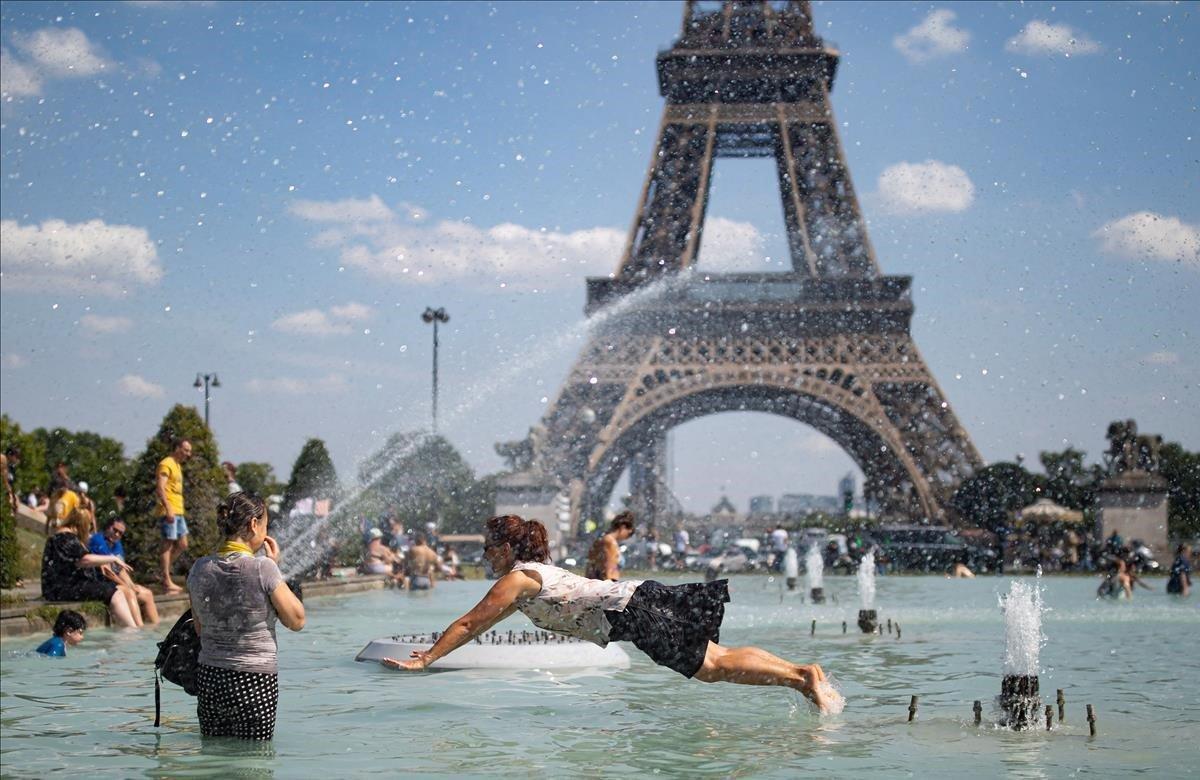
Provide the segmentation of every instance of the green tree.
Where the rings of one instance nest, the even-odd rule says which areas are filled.
[[[1200,452],[1189,452],[1177,443],[1172,442],[1163,445],[1160,450],[1160,473],[1169,483],[1169,510],[1168,523],[1171,536],[1177,538],[1193,538],[1200,535]]]
[[[96,504],[98,521],[103,522],[107,515],[115,509],[112,500],[113,491],[129,482],[132,464],[125,456],[123,443],[90,431],[73,432],[62,428],[51,429],[37,428],[32,434],[43,443],[47,466],[51,467],[58,462],[66,463],[72,478],[77,482],[86,481],[89,486],[89,494]],[[50,474],[48,470],[45,477],[48,484]]]
[[[1047,451],[1040,453],[1040,461],[1046,473],[1044,481],[1044,495],[1060,505],[1077,510],[1091,511],[1094,505],[1098,486],[1105,474],[1104,469],[1098,465],[1086,466],[1084,460],[1086,456],[1085,452],[1069,447],[1061,452]]]
[[[285,486],[279,482],[271,465],[267,463],[257,462],[244,462],[237,465],[236,470],[236,478],[239,485],[244,491],[254,493],[264,498],[273,494],[281,494]]]
[[[314,438],[306,442],[295,462],[287,485],[284,491],[283,512],[287,513],[301,500],[308,498],[336,500],[339,496],[340,486],[335,469],[324,442],[320,439]]]
[[[157,466],[162,459],[171,453],[174,441],[187,438],[192,444],[193,456],[183,465],[185,514],[189,528],[189,546],[187,557],[192,560],[214,551],[220,538],[216,523],[216,509],[226,492],[226,484],[215,440],[195,408],[177,404],[165,416],[158,430],[134,463],[126,489],[128,497],[126,520],[128,529],[125,540],[127,557],[140,578],[149,579],[157,569],[160,535],[155,494]],[[186,560],[180,566],[188,566]]]
[[[959,486],[952,500],[953,507],[965,523],[996,531],[1008,525],[1015,511],[1033,502],[1037,495],[1038,480],[1020,464],[1001,462],[989,466],[976,472]]]
[[[16,470],[16,488],[21,499],[36,490],[47,490],[49,483],[49,474],[44,445],[40,439],[31,433],[24,433],[18,424],[14,422],[6,415],[0,415],[0,450],[6,450],[10,447],[17,447],[21,453],[21,461]]]
[[[494,507],[495,487],[491,479],[478,480],[469,466],[449,441],[440,436],[417,433],[398,433],[392,435],[381,450],[366,460],[360,469],[359,478],[365,494],[360,503],[364,511],[396,510],[407,526],[418,526],[435,519],[442,533],[466,532],[477,533]]]
[[[7,588],[13,587],[19,579],[20,551],[17,537],[15,521],[12,511],[7,501],[0,499],[0,587]]]

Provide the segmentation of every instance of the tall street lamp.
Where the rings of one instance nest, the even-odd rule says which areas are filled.
[[[449,317],[444,308],[437,308],[427,307],[421,316],[424,323],[433,323],[433,352],[432,375],[432,430],[435,435],[437,430],[438,386],[438,323],[448,323]]]
[[[204,395],[204,418],[206,427],[209,427],[210,411],[210,387],[215,389],[221,387],[217,374],[215,373],[198,373],[192,387],[199,389],[203,388]]]

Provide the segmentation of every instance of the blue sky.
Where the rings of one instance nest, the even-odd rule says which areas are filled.
[[[662,109],[652,61],[679,31],[681,3],[285,4],[2,3],[0,371],[3,410],[26,427],[58,424],[111,434],[136,453],[172,403],[200,401],[191,383],[197,371],[217,371],[212,420],[225,458],[270,461],[284,477],[306,437],[325,438],[344,479],[389,433],[428,425],[430,333],[418,316],[427,305],[447,307],[452,321],[442,329],[442,428],[481,473],[499,468],[492,443],[523,436],[553,398],[581,344],[584,277],[613,271],[639,194]],[[1074,444],[1098,458],[1108,421],[1128,417],[1193,449],[1200,447],[1197,284],[1200,280],[1199,120],[1200,6],[1194,3],[817,3],[817,28],[843,55],[832,100],[850,167],[884,272],[914,275],[916,341],[978,448],[989,461]],[[829,492],[853,463],[834,443],[802,425],[757,415],[722,415],[689,423],[674,432],[674,490],[691,509],[709,508],[724,488],[741,507],[753,493]],[[782,220],[773,172],[763,161],[719,161],[700,266],[715,269],[779,266]]]

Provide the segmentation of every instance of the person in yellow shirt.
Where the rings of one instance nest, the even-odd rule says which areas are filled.
[[[171,454],[160,461],[156,471],[157,512],[159,516],[162,539],[160,550],[160,565],[163,585],[165,593],[175,593],[184,590],[173,582],[170,575],[173,560],[188,547],[188,528],[186,523],[183,490],[183,476],[182,465],[192,456],[192,445],[187,439],[181,439],[176,442]]]

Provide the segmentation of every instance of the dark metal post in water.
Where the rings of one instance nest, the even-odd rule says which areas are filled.
[[[858,613],[857,625],[859,626],[863,633],[869,634],[875,632],[878,626],[877,611],[873,609],[861,609]]]
[[[1044,710],[1046,725],[1046,730],[1049,731],[1052,729],[1053,717],[1053,705],[1046,705]]]
[[[901,638],[901,632],[900,625],[898,622],[895,624],[896,634],[896,638],[899,639]]]
[[[1056,689],[1056,695],[1058,710],[1058,718],[1061,725],[1065,720],[1065,702],[1063,689]]]
[[[974,721],[975,725],[980,725],[982,716],[982,704],[980,700],[975,700],[973,705]]]
[[[1087,717],[1087,721],[1089,725],[1090,736],[1094,737],[1096,734],[1096,727],[1095,725],[1096,721],[1094,709],[1092,704],[1087,704],[1086,707]]]
[[[789,591],[795,591],[797,584],[797,577],[787,577],[785,581],[786,582],[786,586]]]
[[[842,628],[843,634],[847,633],[847,624],[845,620],[843,620],[842,623]]]
[[[887,620],[886,626],[887,624],[887,630],[889,634],[892,632],[892,621],[889,617]]]
[[[1041,705],[1038,678],[1034,675],[1007,675],[1003,678],[1000,704],[1005,713],[1005,725],[1015,730],[1023,730],[1035,723]]]
[[[811,623],[810,633],[810,637],[815,635],[816,623],[816,619],[813,619]]]
[[[817,604],[825,603],[825,599],[823,587],[813,587],[810,592],[810,596],[812,603]]]
[[[908,722],[912,722],[914,719],[917,712],[918,704],[918,695],[912,695],[908,709]]]

